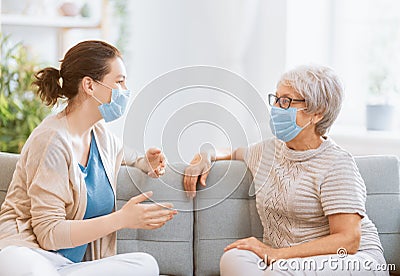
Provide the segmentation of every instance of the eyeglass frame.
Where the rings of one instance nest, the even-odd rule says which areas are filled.
[[[275,95],[271,93],[269,94],[268,95],[268,102],[270,106],[274,106],[273,105],[271,105],[270,97],[274,97],[274,104],[278,103],[280,108],[285,109],[285,110],[289,108],[290,108],[292,102],[305,102],[305,99],[293,99],[289,97],[285,96],[278,97]],[[284,98],[289,100],[289,102],[288,107],[282,107],[280,100],[282,98]]]

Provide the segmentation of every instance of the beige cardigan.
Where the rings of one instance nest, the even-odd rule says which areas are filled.
[[[0,212],[0,249],[10,245],[25,246],[31,248],[41,248],[47,250],[55,250],[73,247],[70,237],[70,220],[82,220],[85,213],[86,207],[86,187],[83,175],[74,156],[71,142],[67,131],[68,125],[64,112],[45,119],[32,133],[23,148],[5,199]],[[104,166],[115,195],[117,176],[123,157],[122,144],[105,128],[103,120],[94,125],[93,130]],[[91,243],[91,254],[90,259],[98,259],[116,254],[116,233],[112,233]],[[136,153],[132,153],[126,162],[126,155],[124,163],[132,166],[137,159]]]

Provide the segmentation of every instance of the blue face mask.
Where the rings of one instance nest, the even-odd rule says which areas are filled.
[[[272,106],[271,108],[270,127],[274,135],[279,139],[285,142],[288,142],[294,139],[302,130],[308,126],[312,122],[309,122],[303,127],[298,126],[296,122],[297,111],[303,110],[307,108],[300,109],[294,108],[283,109],[283,108]]]
[[[108,87],[108,86],[100,82],[97,82],[100,84],[112,90],[111,100],[110,103],[103,103],[94,96],[92,97],[101,104],[98,108],[101,114],[105,121],[106,122],[110,122],[115,120],[121,117],[124,113],[126,109],[128,102],[129,102],[130,92],[129,90],[122,90]]]

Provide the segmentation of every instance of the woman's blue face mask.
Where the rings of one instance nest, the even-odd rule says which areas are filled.
[[[270,126],[271,130],[274,135],[279,139],[285,142],[288,142],[294,139],[302,130],[308,126],[312,122],[308,122],[305,126],[301,127],[297,125],[296,120],[297,115],[297,111],[304,110],[307,108],[291,108],[285,109],[275,106],[271,106]]]
[[[121,117],[124,113],[128,104],[130,95],[130,90],[121,90],[116,88],[112,88],[101,82],[95,81],[107,88],[111,89],[111,99],[110,103],[103,103],[97,98],[93,94],[92,97],[101,104],[98,107],[98,108],[102,116],[106,122],[110,122],[115,120]]]

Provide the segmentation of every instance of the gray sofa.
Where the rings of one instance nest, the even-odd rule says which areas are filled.
[[[169,167],[165,175],[159,179],[152,179],[137,169],[124,166],[119,173],[117,198],[119,206],[140,192],[150,190],[154,191],[154,200],[158,202],[168,201],[174,203],[175,207],[180,210],[179,214],[163,228],[151,231],[141,230],[123,230],[118,233],[118,253],[141,251],[151,253],[158,261],[161,274],[178,275],[219,275],[219,260],[225,246],[234,240],[251,236],[262,238],[262,228],[255,207],[255,198],[248,195],[252,180],[252,176],[243,163],[238,161],[221,161],[214,164],[209,176],[207,187],[199,192],[195,200],[188,200],[182,190],[182,172],[184,168],[184,164],[174,164]],[[384,249],[387,262],[396,265],[398,272],[400,267],[400,191],[399,160],[393,156],[369,156],[356,158],[357,164],[366,183],[368,193],[367,202],[367,213],[377,226]],[[18,156],[9,154],[0,153],[0,202],[3,202]]]

